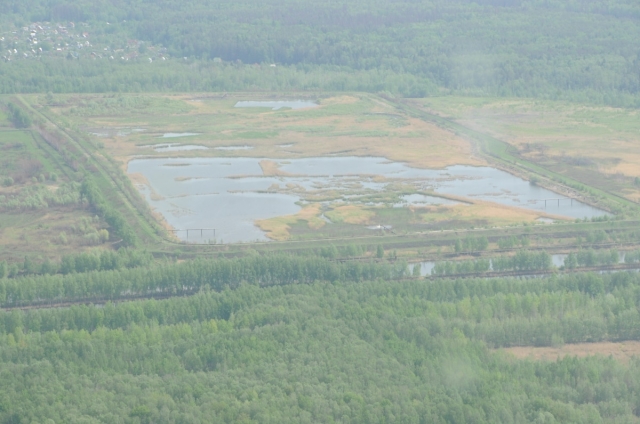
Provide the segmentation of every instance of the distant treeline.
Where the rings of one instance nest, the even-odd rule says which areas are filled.
[[[200,59],[187,62],[175,60],[151,64],[142,62],[124,63],[100,61],[57,59],[43,59],[0,63],[0,94],[31,93],[65,93],[160,92],[293,91],[366,92],[405,97],[426,97],[446,94],[527,97],[613,105],[619,107],[640,107],[640,94],[636,91],[583,88],[572,88],[560,89],[549,84],[537,89],[529,87],[525,90],[503,90],[499,92],[488,87],[469,90],[462,88],[448,88],[440,87],[428,77],[389,69],[354,69],[332,65],[289,65],[272,68],[265,64],[259,66],[238,64],[222,64]]]
[[[636,43],[640,36],[640,5],[632,0],[605,0],[600,2],[496,0],[446,0],[410,1],[359,0],[348,4],[291,0],[281,2],[250,0],[232,3],[200,0],[115,3],[106,0],[65,3],[34,0],[26,8],[20,1],[12,0],[4,8],[0,23],[21,26],[34,21],[87,21],[90,37],[106,44],[121,45],[123,40],[136,39],[166,48],[172,58],[165,63],[114,64],[118,59],[13,60],[0,66],[3,90],[28,91],[205,91],[267,89],[385,91],[406,96],[418,97],[445,92],[507,96],[523,96],[593,101],[623,105],[638,105],[640,57]],[[12,47],[9,38],[0,47]]]
[[[50,59],[0,62],[0,94],[27,93],[39,92],[68,93],[78,92],[91,93],[118,92],[191,92],[207,91],[212,92],[253,90],[266,91],[342,91],[386,92],[407,97],[418,97],[437,92],[437,88],[432,81],[425,77],[383,69],[357,70],[335,66],[295,65],[272,68],[265,64],[261,66],[234,64],[218,64],[207,60],[183,61],[174,60],[152,64],[140,62],[124,63],[101,61]]]

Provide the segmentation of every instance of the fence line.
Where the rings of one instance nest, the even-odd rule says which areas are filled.
[[[200,233],[200,237],[202,237],[204,231],[213,231],[213,236],[215,239],[216,235],[216,229],[208,228],[194,228],[190,229],[170,229],[169,231],[176,233],[181,232],[186,232],[187,238],[189,238],[189,232],[199,231]]]

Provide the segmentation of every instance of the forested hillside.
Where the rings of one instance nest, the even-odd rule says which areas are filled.
[[[5,4],[1,19],[4,33],[3,52],[29,35],[22,30],[34,22],[84,22],[87,38],[108,52],[116,51],[131,39],[136,40],[136,60],[144,61],[145,69],[75,63],[74,59],[122,62],[125,56],[91,50],[93,57],[71,49],[69,56],[52,61],[35,49],[30,60],[42,60],[44,65],[30,68],[31,79],[19,78],[22,90],[83,91],[193,90],[232,90],[241,88],[316,89],[385,91],[414,97],[446,91],[514,96],[560,97],[620,104],[635,104],[640,85],[640,51],[636,42],[640,37],[640,4],[627,0],[587,1],[550,0],[546,1],[500,0],[457,1],[435,0],[421,2],[372,0],[331,3],[296,0],[223,2],[186,1],[126,2],[103,0],[95,2],[37,1],[26,3],[12,0]],[[269,66],[251,72],[243,70],[244,78],[233,81],[237,70],[218,62],[275,65],[291,68],[276,75]],[[146,62],[150,50],[165,49],[172,65]],[[2,65],[0,74],[22,76],[13,71],[17,60]],[[48,40],[52,47],[71,48],[67,38]],[[62,82],[70,76],[79,77],[75,82]],[[54,62],[69,60],[63,67]]]

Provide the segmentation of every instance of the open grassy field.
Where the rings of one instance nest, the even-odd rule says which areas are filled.
[[[0,261],[16,262],[22,261],[26,256],[40,263],[45,259],[58,260],[64,255],[90,250],[111,248],[111,244],[97,237],[91,237],[105,227],[104,223],[98,221],[86,210],[73,206],[51,207],[41,210],[34,210],[18,213],[0,213]]]
[[[640,201],[640,117],[637,110],[578,104],[564,102],[520,99],[473,98],[455,97],[439,97],[411,101],[429,112],[452,119],[461,124],[504,141],[515,147],[519,156],[553,171],[569,176],[584,183],[625,197],[636,202]]]

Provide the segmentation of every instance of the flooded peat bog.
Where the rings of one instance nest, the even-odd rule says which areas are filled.
[[[417,194],[402,195],[398,203],[387,205],[391,207],[442,205],[458,203],[443,197],[450,195],[456,198],[479,199],[574,218],[603,216],[606,212],[534,185],[525,180],[491,167],[452,166],[441,170],[419,169],[378,157],[321,157],[285,160],[267,159],[277,165],[278,175],[265,175],[260,164],[266,158],[184,158],[166,159],[152,158],[131,160],[127,172],[143,174],[151,186],[140,188],[148,202],[176,229],[216,229],[215,236],[216,242],[247,242],[267,239],[264,233],[254,225],[254,221],[298,213],[301,208],[298,204],[310,194],[330,192],[342,202],[357,203],[362,198],[384,192],[390,184],[399,183],[413,186],[416,191],[426,191],[435,195]],[[214,234],[194,231],[187,236],[186,232],[177,232],[181,239],[200,243],[212,240]]]

